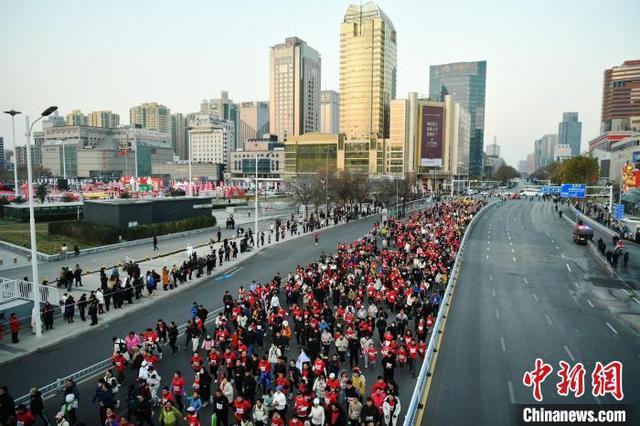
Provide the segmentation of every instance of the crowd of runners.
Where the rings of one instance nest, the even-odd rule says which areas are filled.
[[[112,367],[98,382],[94,395],[80,395],[76,383],[67,381],[55,425],[190,425],[297,426],[314,425],[396,425],[405,413],[407,401],[400,401],[398,379],[417,375],[427,347],[428,335],[440,305],[440,301],[465,228],[482,204],[471,199],[441,203],[422,211],[410,214],[405,222],[390,218],[386,223],[376,223],[367,235],[351,243],[339,244],[334,254],[320,256],[317,262],[297,267],[285,276],[277,275],[265,283],[253,282],[224,294],[221,308],[211,313],[201,304],[194,302],[187,326],[178,327],[175,322],[159,320],[148,328],[113,338]],[[42,415],[41,403],[0,414],[14,416],[25,425],[36,424],[24,417]],[[96,405],[95,418],[79,418],[79,403]],[[183,366],[180,370],[163,368],[163,360],[175,356]],[[0,396],[8,395],[6,388]]]

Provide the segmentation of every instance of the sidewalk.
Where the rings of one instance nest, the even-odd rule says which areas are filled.
[[[311,234],[316,230],[304,234],[301,229],[300,234],[292,236],[287,232],[285,238],[277,242],[273,237],[269,245],[265,236],[265,245],[244,253],[238,253],[237,259],[218,265],[212,272],[211,276],[205,275],[198,279],[193,274],[193,279],[173,290],[163,291],[161,285],[149,296],[145,288],[142,298],[133,302],[132,306],[127,306],[126,301],[122,309],[113,309],[99,316],[98,328],[106,323],[133,313],[146,307],[158,300],[165,298],[211,279],[217,280],[231,277],[244,267],[237,265],[250,258],[262,250],[266,248]],[[0,365],[22,358],[36,351],[58,343],[63,340],[75,337],[92,329],[89,325],[90,321],[88,317],[86,322],[81,321],[76,308],[74,322],[69,324],[63,321],[61,317],[56,317],[53,330],[43,331],[42,338],[37,338],[32,334],[29,326],[23,326],[19,337],[21,341],[17,344],[8,343],[6,337],[0,345]],[[170,267],[174,264],[180,265],[187,257],[184,249],[177,253],[165,255],[145,261],[139,262],[142,275],[148,270],[154,269],[159,273],[164,266]],[[83,277],[83,288],[73,288],[72,294],[76,300],[84,293],[88,293],[100,286],[99,273],[94,273]],[[200,257],[210,253],[207,239],[206,244],[194,249]],[[268,230],[271,222],[264,222],[259,227],[259,231]],[[343,219],[336,225],[331,225],[321,229],[324,230],[345,224]],[[219,247],[220,243],[215,243],[215,249]],[[64,289],[60,289],[60,294],[65,293]],[[119,272],[124,275],[120,267]]]

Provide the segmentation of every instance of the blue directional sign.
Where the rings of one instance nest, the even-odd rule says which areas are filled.
[[[560,186],[542,186],[541,188],[541,192],[544,194],[553,194],[560,193]]]
[[[561,184],[560,196],[566,198],[585,198],[586,188],[586,184]]]
[[[616,219],[620,219],[624,218],[624,205],[622,204],[614,204],[614,215]]]

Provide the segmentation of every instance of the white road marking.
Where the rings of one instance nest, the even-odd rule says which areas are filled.
[[[513,261],[516,262],[516,257],[513,257]]]
[[[558,246],[555,247],[557,248],[555,249],[560,250],[560,247]]]
[[[510,403],[513,404],[515,404],[515,399],[513,387],[511,380],[507,382],[508,387]]]
[[[550,234],[547,232],[545,232],[546,236],[550,238]]]
[[[535,293],[531,294],[533,295],[533,298],[537,301],[535,302],[539,302],[539,299]]]
[[[589,300],[587,298],[587,302],[591,308],[595,308],[594,307],[593,303]]]
[[[508,234],[507,238],[508,236],[508,240],[511,240],[511,238]]]
[[[547,315],[545,315],[545,317],[547,321],[549,324],[550,325],[552,326],[553,324],[551,318]]]
[[[493,280],[493,276],[494,275],[490,274],[489,278],[492,282]]]
[[[552,238],[551,242],[555,244],[555,242]]]
[[[496,309],[495,311],[496,317],[499,321],[500,318],[499,311]]]
[[[525,283],[525,284],[529,284],[528,280],[525,276],[523,279]]]
[[[485,249],[488,251],[491,249],[488,247]]]
[[[495,289],[492,289],[492,293],[493,297],[496,297],[496,294]]]
[[[569,272],[573,272],[572,271],[570,267],[569,264],[566,264],[566,266]]]
[[[489,255],[487,253],[486,257],[488,261],[489,259]]]
[[[509,242],[509,245],[511,246],[514,244],[511,242]]]
[[[565,259],[565,257],[563,253],[561,253],[561,258],[564,259]]]
[[[634,297],[633,296],[633,300],[637,303],[640,304],[640,300],[638,298]]]
[[[618,333],[614,327],[608,322],[605,322],[608,327],[610,328],[613,333],[617,335]]]
[[[501,347],[504,353],[505,351],[506,353],[506,350],[505,341],[503,337],[500,337]]]
[[[569,349],[566,345],[564,345],[564,349],[567,354],[573,363],[574,362],[577,360],[575,358]]]

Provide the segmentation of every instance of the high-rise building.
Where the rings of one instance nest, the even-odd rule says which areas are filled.
[[[188,127],[186,117],[181,113],[175,113],[171,115],[171,135],[172,147],[176,156],[181,160],[188,160]]]
[[[231,147],[234,140],[234,123],[230,120],[224,120],[217,114],[198,113],[189,123],[189,147],[192,162],[227,164]]]
[[[269,133],[269,102],[254,101],[256,102],[243,102],[239,104],[238,125],[238,145],[236,149],[243,149],[246,143],[250,139],[256,139],[261,137],[265,134]]]
[[[323,90],[321,93],[320,105],[321,111],[321,116],[320,133],[339,133],[339,113],[340,97],[338,92],[331,90]]]
[[[110,111],[97,111],[88,113],[88,126],[107,128],[117,128],[120,123],[120,119],[119,115],[114,113]]]
[[[500,157],[500,145],[498,145],[494,140],[494,143],[487,145],[486,151],[486,155],[492,157]]]
[[[42,129],[53,127],[59,127],[67,125],[65,117],[60,116],[58,111],[56,111],[47,117],[46,117],[41,121],[42,125]]]
[[[517,171],[522,174],[528,174],[528,161],[526,160],[519,160],[518,162]]]
[[[555,150],[558,140],[558,135],[552,134],[547,134],[534,142],[535,168],[536,170],[542,167],[544,167],[554,162],[555,160],[554,158]]]
[[[475,62],[462,62],[430,66],[429,98],[436,100],[442,99],[444,94],[449,94],[469,112],[471,119],[471,134],[469,158],[469,175],[479,177],[482,173],[482,152],[483,154],[486,78],[486,61],[477,61]]]
[[[83,125],[87,125],[88,121],[87,116],[83,114],[80,110],[72,110],[71,112],[67,114],[66,119],[66,125],[71,126]]]
[[[397,34],[392,22],[386,14],[372,1],[362,5],[350,5],[345,14],[340,30],[340,132],[345,133],[347,138],[363,140],[389,138],[390,102],[396,97],[397,63]]]
[[[582,123],[578,121],[578,112],[563,112],[563,121],[559,123],[558,144],[566,145],[570,145],[571,149],[571,156],[576,156],[580,154],[581,136],[581,131]]]
[[[602,110],[601,119],[603,132],[614,131],[620,131],[631,130],[630,121],[632,117],[640,117],[640,60],[629,60],[620,65],[604,71],[602,105]]]
[[[212,114],[218,114],[221,119],[232,121],[234,128],[234,139],[231,141],[230,150],[234,150],[239,143],[237,139],[238,134],[239,116],[238,106],[230,99],[227,91],[221,91],[220,97],[202,101],[200,111],[201,113]]]
[[[130,108],[130,124],[151,130],[155,130],[164,133],[170,134],[171,126],[170,109],[167,107],[154,102],[152,103],[144,103]]]
[[[33,136],[34,142],[31,146],[31,157],[32,165],[34,168],[42,166],[42,146],[45,140],[45,130],[40,131],[34,131]],[[15,163],[17,167],[26,167],[27,162],[26,157],[26,146],[17,146],[15,149]],[[45,129],[56,127],[63,127],[67,124],[63,117],[58,117],[63,120],[57,122],[63,124],[59,125],[46,127]]]
[[[6,166],[5,158],[4,145],[4,139],[1,135],[0,137],[0,170],[4,170]]]
[[[287,37],[284,43],[275,45],[270,48],[270,132],[277,135],[280,141],[284,141],[290,136],[319,131],[320,125],[321,58],[319,53],[297,37]]]

